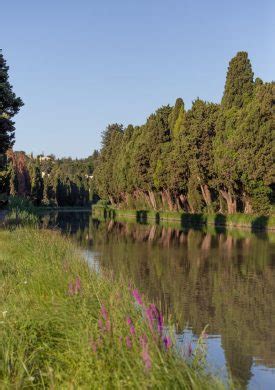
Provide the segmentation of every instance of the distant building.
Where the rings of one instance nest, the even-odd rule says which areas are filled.
[[[52,160],[52,157],[50,156],[38,156],[39,161],[47,161]]]

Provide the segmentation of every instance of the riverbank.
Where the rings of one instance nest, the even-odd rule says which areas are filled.
[[[252,230],[266,230],[275,231],[275,215],[267,216],[260,215],[236,214],[227,215],[217,214],[190,214],[178,212],[146,210],[126,210],[113,208],[109,206],[94,205],[92,209],[93,214],[95,217],[115,219],[118,218],[129,218],[137,220],[135,221],[146,223],[148,220],[158,224],[162,221],[168,221],[180,223],[182,227],[193,226],[206,226],[225,227],[248,228]]]
[[[100,275],[90,269],[76,247],[66,238],[56,232],[27,228],[10,231],[4,230],[0,231],[0,279],[1,283],[0,306],[0,339],[0,387],[4,389],[13,387],[64,388],[165,388],[206,389],[223,388],[219,382],[204,373],[198,362],[199,354],[194,354],[192,364],[179,358],[170,345],[170,340],[165,337],[159,318],[155,325],[156,313],[150,305],[141,302],[137,291],[113,280],[111,276],[106,274]],[[149,317],[143,316],[149,310]]]

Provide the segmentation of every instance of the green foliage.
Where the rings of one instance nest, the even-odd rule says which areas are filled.
[[[107,273],[100,275],[90,269],[86,261],[80,257],[79,252],[67,239],[54,232],[31,229],[18,229],[12,232],[4,231],[0,232],[0,276],[1,289],[0,302],[2,318],[0,332],[0,388],[34,387],[39,388],[111,388],[115,389],[128,388],[150,388],[219,389],[224,387],[219,381],[204,372],[196,354],[192,363],[182,359],[171,350],[166,351],[155,331],[151,331],[142,313],[141,308],[137,308],[129,291],[125,286],[126,281],[114,281]],[[128,321],[129,316],[134,327],[134,334],[130,333]],[[147,355],[143,353],[141,338],[146,341]]]
[[[182,98],[178,98],[175,103],[175,105],[172,110],[169,116],[169,126],[173,135],[174,136],[178,136],[181,131],[183,130],[185,114],[184,102],[183,102]]]
[[[35,164],[32,168],[30,176],[31,176],[31,198],[33,202],[37,207],[41,204],[43,197],[43,181],[42,177],[41,170],[38,164]]]
[[[93,172],[98,153],[96,152],[91,156],[86,159],[78,160],[74,160],[69,158],[57,159],[53,156],[49,157],[39,156],[36,158],[29,156],[22,152],[11,152],[9,155],[9,168],[8,172],[9,176],[8,185],[10,195],[18,195],[30,199],[35,206],[56,206],[60,207],[73,206],[83,207],[89,205],[97,200],[98,197],[93,178]]]
[[[252,96],[253,92],[253,74],[251,65],[250,61],[246,52],[238,52],[236,56],[232,58],[229,64],[223,98],[221,104],[224,109],[237,108],[241,108],[248,103]]]
[[[14,132],[15,130],[14,123],[12,120],[13,116],[17,114],[23,105],[21,98],[17,97],[13,91],[10,83],[9,82],[9,77],[8,73],[9,69],[0,49],[0,140],[1,138],[0,147],[0,155],[4,154],[9,148],[11,148],[14,142]]]
[[[38,225],[39,219],[37,215],[36,211],[31,201],[25,198],[20,197],[16,196],[9,196],[9,212],[5,220],[5,224],[9,226],[12,225],[31,225],[35,226]]]
[[[121,208],[147,209],[177,211],[184,211],[193,213],[208,212],[225,212],[230,214],[238,212],[253,213],[268,213],[270,202],[274,197],[270,192],[274,187],[275,177],[273,166],[272,145],[272,123],[274,116],[274,83],[265,83],[259,79],[253,80],[253,73],[247,53],[241,51],[230,61],[225,86],[224,95],[220,105],[196,99],[189,110],[185,111],[183,100],[178,98],[173,107],[163,106],[150,115],[144,125],[137,127],[129,126],[125,129],[121,126],[116,124],[108,126],[103,136],[103,141],[95,172],[95,182],[100,196]]]

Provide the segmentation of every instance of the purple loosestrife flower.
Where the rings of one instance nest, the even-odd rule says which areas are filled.
[[[153,331],[153,325],[154,319],[152,311],[150,305],[147,309],[146,307],[145,314],[147,318],[150,330]]]
[[[136,301],[140,306],[143,306],[143,302],[141,297],[137,289],[134,289],[132,292],[132,294]]]
[[[76,282],[70,282],[68,286],[68,294],[71,296],[75,295],[79,293],[81,289],[81,282],[79,277],[77,277],[75,281]]]
[[[169,336],[165,336],[163,339],[164,347],[165,345],[166,350],[170,349],[171,345],[172,347],[172,342],[170,337]]]
[[[144,335],[140,336],[140,344],[142,347],[148,343],[148,339],[146,335],[147,334],[142,334]]]
[[[151,304],[150,307],[151,307],[152,315],[155,319],[157,322],[157,329],[159,334],[162,335],[163,325],[163,317],[158,308],[153,304]]]
[[[98,326],[100,330],[103,330],[103,323],[101,319],[99,319],[98,322]]]
[[[101,314],[105,321],[108,319],[108,313],[104,305],[102,305],[101,308]]]
[[[150,330],[153,331],[155,325],[157,328],[157,330],[160,336],[162,335],[163,327],[163,318],[160,312],[154,304],[151,304],[145,311],[145,312],[148,322]]]
[[[133,337],[135,334],[135,329],[134,325],[131,325],[130,328],[130,332]]]
[[[80,293],[81,287],[81,282],[79,277],[77,276],[76,280],[75,281],[74,291],[76,295],[79,291]]]
[[[163,329],[163,317],[161,313],[159,312],[157,319],[158,323],[158,332],[161,336],[162,335]]]
[[[191,356],[193,351],[192,348],[191,342],[190,341],[188,348],[188,356],[190,357]]]
[[[126,321],[129,326],[132,324],[132,321],[130,317],[127,317]]]
[[[127,317],[126,321],[130,328],[130,332],[132,336],[133,335],[135,334],[135,327],[130,317]]]
[[[107,321],[106,319],[105,327],[108,332],[110,332],[111,328],[111,323],[109,319]]]
[[[91,347],[93,352],[96,353],[97,351],[97,346],[96,342],[92,339],[90,341],[90,345]]]
[[[70,296],[74,295],[74,287],[72,282],[70,282],[68,286],[68,295]]]
[[[131,340],[129,336],[126,336],[126,340],[125,338],[126,341],[126,345],[128,349],[131,349],[132,348],[132,344]]]
[[[140,338],[140,344],[142,348],[141,354],[143,361],[145,365],[145,367],[148,371],[151,367],[151,359],[148,350],[149,346],[148,343],[148,339],[146,335],[147,334],[143,334]]]
[[[144,343],[142,347],[142,351],[141,354],[146,370],[150,370],[152,365],[150,356],[148,350],[148,343]]]

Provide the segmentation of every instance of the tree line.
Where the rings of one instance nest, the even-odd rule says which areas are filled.
[[[7,153],[8,163],[6,172],[7,184],[7,191],[9,195],[24,197],[30,199],[35,206],[56,206],[60,207],[69,206],[86,206],[97,200],[95,192],[93,179],[94,161],[97,155],[97,152],[85,159],[74,160],[70,158],[57,159],[53,156],[48,157],[40,156],[36,157],[28,156],[23,152],[15,152],[10,149]]]
[[[255,79],[247,52],[239,52],[229,63],[223,96],[219,104],[204,101],[198,98],[193,103],[191,108],[187,110],[182,99],[178,98],[173,106],[162,106],[149,116],[145,124],[141,126],[130,125],[125,128],[119,124],[110,124],[102,134],[102,146],[94,171],[95,184],[99,195],[118,207],[181,210],[192,213],[209,212],[219,212],[232,214],[236,212],[269,214],[274,190],[274,169],[272,149],[272,133],[274,125],[275,82],[264,82],[259,78]]]

